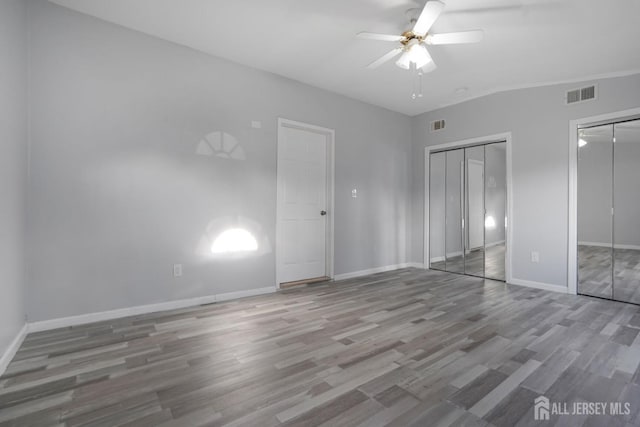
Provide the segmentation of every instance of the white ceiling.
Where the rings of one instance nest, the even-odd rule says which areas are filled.
[[[500,90],[640,71],[640,0],[446,0],[445,10],[432,29],[433,33],[483,28],[486,34],[482,43],[470,45],[431,46],[429,50],[439,68],[424,77],[424,97],[412,101],[412,74],[390,62],[374,70],[365,69],[366,65],[397,45],[393,43],[356,39],[356,32],[365,31],[399,34],[410,27],[403,12],[410,7],[421,7],[425,0],[89,0],[50,0],[55,3],[133,29],[246,65],[271,72],[373,104],[410,115],[416,115],[439,107]],[[455,90],[463,87],[469,89],[461,94]]]

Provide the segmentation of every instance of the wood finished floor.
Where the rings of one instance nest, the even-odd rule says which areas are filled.
[[[0,382],[0,425],[26,426],[196,426],[200,425],[267,426],[409,426],[517,426],[540,425],[628,426],[640,424],[640,308],[633,305],[531,289],[481,279],[428,270],[406,269],[328,284],[320,284],[269,295],[28,335]],[[631,415],[614,417],[553,417],[546,423],[533,421],[533,400],[542,393],[553,401],[629,401],[632,409]]]

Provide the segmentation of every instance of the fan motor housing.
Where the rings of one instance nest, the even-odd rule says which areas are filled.
[[[405,38],[399,42],[405,46],[406,46],[413,40],[417,40],[418,42],[422,42],[426,36],[420,36],[415,34],[410,30],[403,32],[401,37]]]

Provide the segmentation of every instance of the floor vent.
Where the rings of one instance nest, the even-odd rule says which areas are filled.
[[[439,131],[444,129],[445,127],[445,120],[438,120],[431,122],[430,128],[431,132]]]
[[[596,98],[596,86],[592,85],[587,87],[571,90],[566,93],[566,104],[572,104],[592,100]]]

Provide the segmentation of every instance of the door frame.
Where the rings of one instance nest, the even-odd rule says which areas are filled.
[[[325,268],[326,276],[333,280],[334,276],[334,224],[335,218],[334,214],[335,198],[335,130],[297,121],[279,117],[277,123],[276,171],[276,237],[275,244],[276,252],[275,256],[276,288],[280,290],[281,276],[279,262],[282,257],[280,244],[282,237],[282,232],[280,224],[282,217],[282,212],[280,192],[280,182],[281,178],[279,165],[280,153],[280,148],[282,147],[283,129],[287,128],[301,130],[320,134],[326,137],[327,142],[326,181],[326,209],[327,213],[326,218],[325,239],[325,259],[326,263]]]
[[[567,274],[567,293],[577,295],[578,266],[577,251],[578,242],[577,229],[577,224],[578,214],[577,210],[578,172],[578,129],[581,127],[603,125],[631,119],[636,119],[640,118],[640,107],[616,112],[581,118],[569,121],[569,196],[568,229]]]
[[[514,225],[513,212],[512,158],[512,132],[504,132],[497,134],[491,135],[435,145],[425,147],[424,162],[424,196],[423,251],[423,267],[428,270],[430,265],[429,242],[429,222],[430,170],[430,158],[431,152],[450,149],[456,149],[479,145],[502,142],[506,142],[506,207],[507,213],[506,236],[505,269],[505,273],[506,283],[512,283],[512,266],[513,232]]]

